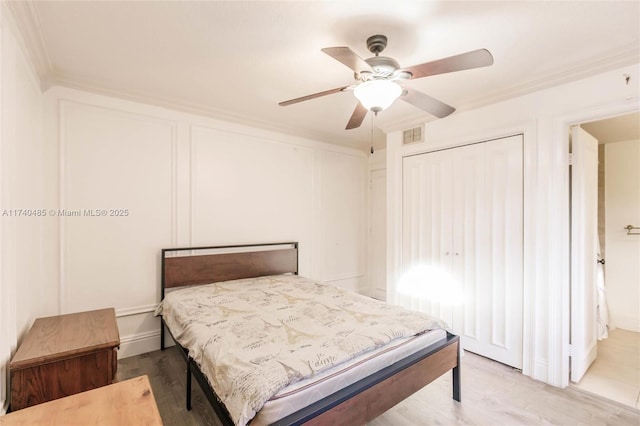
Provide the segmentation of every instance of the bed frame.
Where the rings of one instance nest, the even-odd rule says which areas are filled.
[[[461,401],[459,337],[448,332],[446,338],[430,345],[413,354],[274,423],[274,425],[323,425],[327,424],[342,425],[365,424],[450,370],[453,377],[453,400]],[[163,299],[166,289],[184,286],[191,286],[229,280],[283,274],[298,274],[298,242],[293,242],[278,243],[161,249],[161,294]],[[189,357],[188,350],[176,342],[185,358],[187,367],[186,402],[187,409],[191,410],[191,378],[193,374],[223,425],[234,424],[224,405],[214,392],[207,379],[194,360]],[[165,322],[161,318],[161,350],[165,349]]]

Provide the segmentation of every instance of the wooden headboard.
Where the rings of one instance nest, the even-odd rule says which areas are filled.
[[[242,245],[176,248],[162,249],[162,269],[161,273],[162,295],[163,299],[165,288],[196,285],[238,279],[290,273],[298,274],[298,242],[285,242],[283,243],[273,243]]]

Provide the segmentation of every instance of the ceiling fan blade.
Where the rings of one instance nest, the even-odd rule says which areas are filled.
[[[366,70],[371,70],[371,67],[360,57],[349,48],[347,47],[330,47],[321,49],[325,53],[338,61],[342,63],[357,73]]]
[[[289,100],[285,101],[279,103],[280,106],[286,106],[304,101],[336,93],[341,92],[351,87],[352,86],[344,86],[337,88],[328,90],[320,92]]]
[[[439,118],[443,118],[449,115],[455,111],[455,108],[425,94],[405,87],[404,89],[408,92],[399,98],[433,115]]]
[[[464,70],[488,66],[493,64],[493,57],[489,51],[485,49],[481,49],[461,54],[425,63],[406,68],[403,70],[410,72],[413,79],[429,76]]]
[[[345,129],[348,130],[360,127],[368,111],[359,101]]]

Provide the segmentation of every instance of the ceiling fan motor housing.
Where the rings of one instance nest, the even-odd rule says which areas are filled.
[[[389,57],[379,56],[375,56],[365,60],[370,66],[374,72],[373,78],[388,78],[392,76],[400,67],[398,63],[395,59]]]

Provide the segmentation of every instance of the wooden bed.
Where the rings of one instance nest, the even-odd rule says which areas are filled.
[[[442,375],[451,370],[453,378],[453,399],[461,401],[460,376],[459,337],[448,333],[445,339],[440,340],[399,361],[304,408],[273,423],[277,425],[307,424],[311,425],[330,424],[358,425],[370,421]],[[284,274],[298,274],[298,242],[161,249],[161,293],[164,300],[166,289],[239,279]],[[207,379],[198,366],[188,355],[188,350],[176,342],[185,357],[187,368],[186,406],[191,410],[191,376],[195,377],[222,423],[227,426],[234,424],[224,405],[212,389]],[[165,348],[164,330],[167,324],[161,318],[161,350]]]

